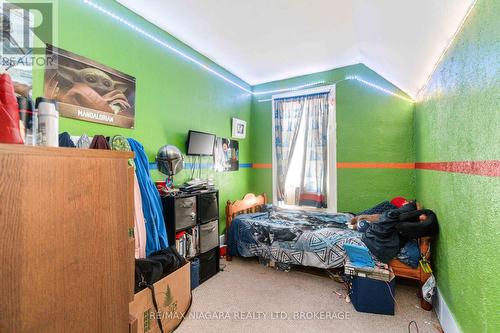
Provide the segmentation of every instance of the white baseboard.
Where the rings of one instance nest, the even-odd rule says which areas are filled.
[[[445,333],[461,333],[459,326],[454,317],[454,316],[441,294],[439,288],[437,288],[436,296],[435,294],[433,301],[434,310],[440,322],[441,326]]]

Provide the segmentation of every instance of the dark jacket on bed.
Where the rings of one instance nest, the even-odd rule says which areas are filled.
[[[370,224],[368,228],[362,236],[362,240],[372,253],[382,262],[387,263],[398,254],[400,249],[408,239],[419,238],[417,237],[430,236],[437,232],[437,220],[435,214],[430,210],[416,210],[415,203],[410,203],[398,209],[391,210],[383,213],[378,221]],[[422,214],[427,214],[428,218],[423,222],[419,222],[419,216]]]

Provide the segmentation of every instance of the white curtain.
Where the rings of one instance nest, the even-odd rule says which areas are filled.
[[[329,112],[335,112],[335,89],[330,91],[310,94],[308,95],[274,99],[273,107],[274,111],[275,137],[276,185],[278,201],[284,202],[288,194],[297,196],[295,204],[320,208],[326,208],[328,200],[328,132]]]

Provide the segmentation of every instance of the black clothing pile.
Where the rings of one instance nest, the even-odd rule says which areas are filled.
[[[371,252],[382,262],[387,263],[397,255],[401,247],[410,239],[437,235],[438,229],[437,217],[431,210],[427,209],[417,210],[414,202],[410,203],[400,208],[391,210],[383,213],[378,221],[371,223],[363,235],[362,240]],[[427,218],[421,222],[418,217],[423,214],[427,214]]]

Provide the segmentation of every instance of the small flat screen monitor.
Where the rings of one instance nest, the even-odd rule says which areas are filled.
[[[212,156],[214,147],[215,139],[215,135],[213,134],[206,133],[195,131],[190,130],[188,135],[187,148],[187,155],[196,156]]]

